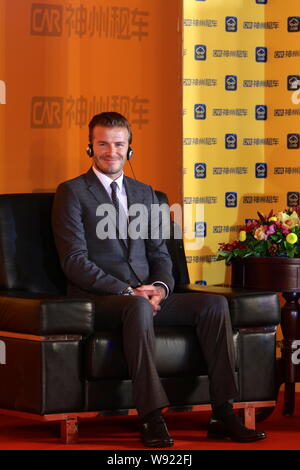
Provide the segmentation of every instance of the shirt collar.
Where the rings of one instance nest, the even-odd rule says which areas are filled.
[[[123,179],[124,175],[123,171],[122,173],[117,179],[113,180],[103,173],[98,170],[93,166],[92,167],[93,171],[107,191],[109,191],[111,190],[110,186],[113,181],[115,181],[116,182],[118,186],[120,191],[122,191],[123,183]]]

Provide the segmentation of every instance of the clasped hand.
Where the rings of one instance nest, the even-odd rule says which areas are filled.
[[[149,301],[152,306],[153,310],[153,315],[155,316],[160,309],[160,303],[165,297],[165,290],[162,286],[152,285],[143,285],[133,289],[135,294],[136,295],[141,296],[145,298]]]

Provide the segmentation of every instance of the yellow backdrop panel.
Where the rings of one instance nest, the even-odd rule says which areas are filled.
[[[269,59],[266,65],[266,77],[277,81],[277,86],[266,90],[266,103],[268,107],[268,118],[265,123],[266,134],[275,136],[278,140],[278,145],[266,149],[265,158],[268,168],[269,177],[265,181],[266,192],[278,195],[278,202],[275,206],[280,209],[293,205],[300,204],[299,194],[300,158],[300,71],[299,63],[300,57],[300,7],[299,2],[289,0],[284,2],[284,10],[278,2],[270,2],[269,8],[266,8],[266,22],[277,22],[279,26],[277,30],[267,30],[266,35],[266,44],[268,45]]]
[[[235,239],[246,218],[257,217],[257,209],[265,213],[285,206],[288,192],[297,190],[296,178],[299,167],[296,162],[299,151],[299,105],[290,103],[292,92],[287,90],[288,75],[298,74],[296,65],[299,60],[299,8],[293,0],[285,2],[283,16],[281,2],[262,0],[197,0],[184,0],[183,126],[184,188],[186,242],[191,280],[211,284],[229,282],[229,272],[225,269],[224,262],[215,262],[218,243]],[[290,133],[291,143],[294,147],[287,150],[287,137]],[[293,31],[287,30],[290,16],[290,27]]]

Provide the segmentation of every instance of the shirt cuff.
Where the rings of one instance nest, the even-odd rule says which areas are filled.
[[[160,281],[156,281],[151,284],[153,285],[161,285],[165,288],[166,292],[165,299],[169,296],[169,292],[170,292],[169,288],[164,282]]]

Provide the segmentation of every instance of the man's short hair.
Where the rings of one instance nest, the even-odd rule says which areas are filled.
[[[103,112],[93,116],[89,123],[89,140],[92,144],[93,134],[93,130],[95,126],[112,127],[123,127],[128,130],[129,138],[129,146],[132,141],[132,133],[131,128],[128,121],[124,116],[119,113],[115,112]]]

